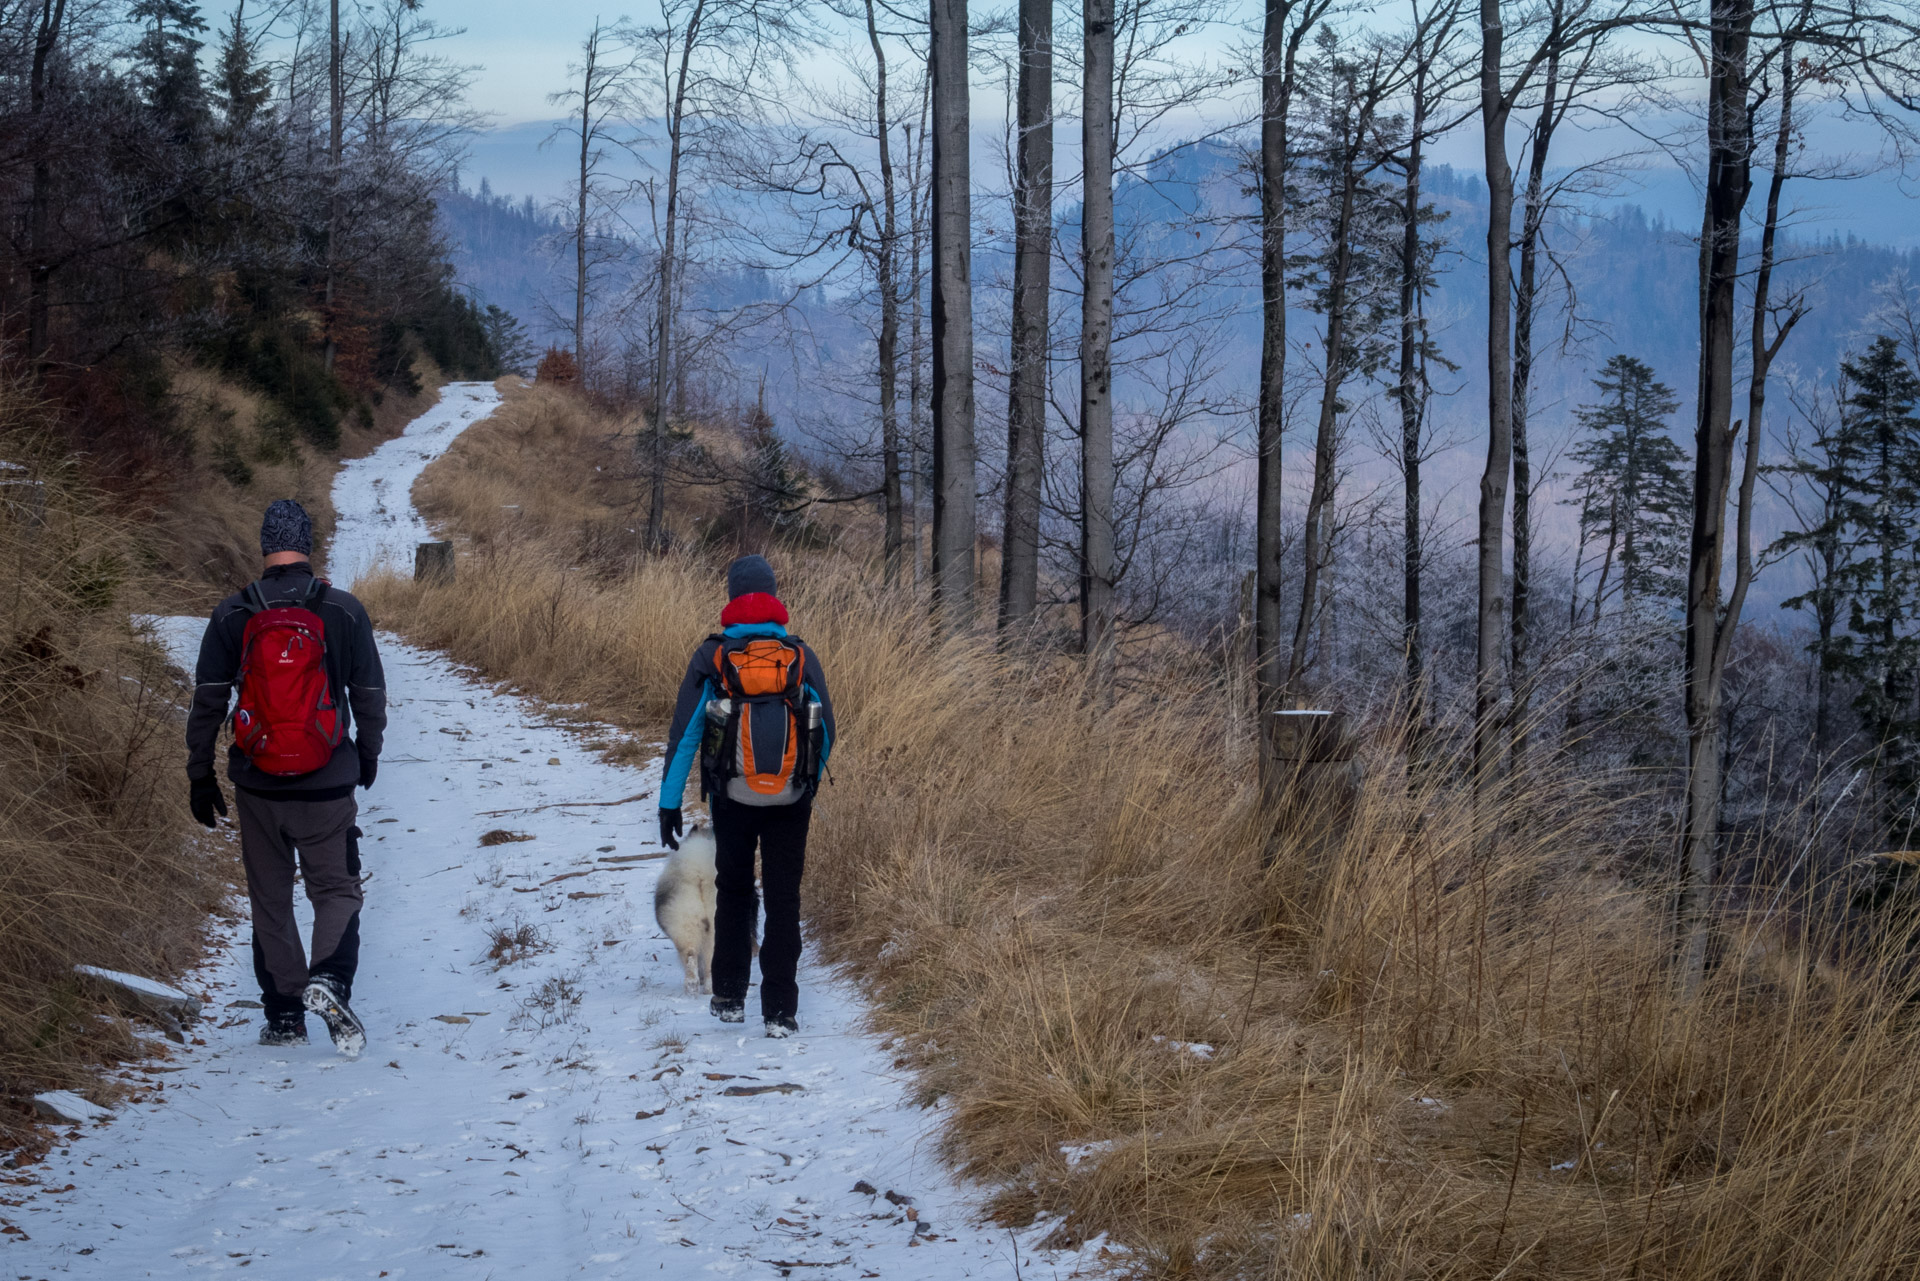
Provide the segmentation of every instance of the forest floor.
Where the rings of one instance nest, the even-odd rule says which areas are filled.
[[[208,1007],[185,1047],[155,1040],[153,1057],[117,1072],[128,1097],[109,1120],[74,1129],[40,1164],[0,1176],[1,1269],[7,1276],[174,1277],[252,1268],[244,1275],[303,1278],[673,1277],[1064,1278],[1102,1271],[1099,1241],[1070,1252],[1038,1252],[1046,1220],[1017,1233],[974,1223],[976,1200],[952,1180],[936,1149],[940,1110],[920,1107],[890,1045],[867,1031],[861,994],[810,957],[802,969],[801,1036],[780,1042],[712,1020],[704,996],[685,995],[677,957],[652,920],[651,891],[663,858],[654,821],[660,767],[607,764],[600,749],[617,733],[483,683],[438,654],[383,637],[392,718],[379,782],[360,799],[367,895],[356,1002],[371,1042],[357,1061],[337,1056],[316,1018],[308,1048],[263,1049],[242,904],[218,927],[212,959],[185,983]],[[497,401],[487,384],[455,384],[401,437],[343,468],[334,494],[341,521],[331,561],[337,580],[409,553],[426,531],[407,495],[420,470]],[[153,630],[189,666],[204,621],[166,617]]]

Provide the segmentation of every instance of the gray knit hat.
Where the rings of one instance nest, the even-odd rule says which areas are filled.
[[[312,526],[310,516],[298,502],[288,499],[273,501],[266,511],[260,533],[261,552],[263,556],[281,552],[296,552],[311,556],[312,548]]]
[[[777,595],[777,586],[773,570],[765,558],[757,554],[749,554],[735,559],[729,566],[727,572],[727,591],[729,599],[755,593]]]

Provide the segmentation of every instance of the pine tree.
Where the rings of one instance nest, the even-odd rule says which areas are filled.
[[[272,90],[270,70],[254,59],[253,41],[244,25],[244,1],[235,8],[230,27],[222,34],[216,82],[222,113],[229,130],[236,134],[245,130],[271,99]]]
[[[1788,534],[1779,543],[1838,552],[1830,588],[1846,631],[1828,638],[1819,657],[1826,671],[1857,684],[1854,706],[1872,742],[1882,794],[1904,840],[1920,778],[1920,755],[1913,740],[1920,731],[1920,679],[1920,552],[1914,534],[1920,523],[1920,376],[1907,364],[1894,338],[1882,336],[1861,357],[1841,363],[1851,394],[1846,397],[1837,432],[1821,442],[1823,457],[1807,471],[1833,498],[1817,527]]]
[[[480,321],[493,354],[502,368],[520,373],[534,364],[536,349],[518,318],[498,305],[489,302],[480,316]]]
[[[145,24],[145,31],[133,49],[136,80],[150,109],[171,126],[177,141],[188,141],[197,134],[207,119],[208,111],[198,58],[203,42],[197,37],[208,29],[195,0],[135,0],[127,13],[131,21]]]
[[[1654,378],[1652,368],[1636,359],[1619,353],[1609,360],[1594,381],[1602,399],[1576,410],[1577,424],[1591,434],[1570,451],[1582,468],[1575,480],[1576,497],[1566,500],[1579,508],[1581,553],[1598,542],[1603,549],[1592,601],[1596,618],[1616,587],[1624,606],[1677,603],[1683,595],[1691,501],[1685,454],[1668,434],[1667,420],[1679,406],[1672,391]]]

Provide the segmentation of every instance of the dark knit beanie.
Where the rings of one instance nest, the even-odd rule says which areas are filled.
[[[263,519],[260,536],[261,549],[263,556],[281,552],[296,552],[306,555],[312,555],[312,527],[309,515],[297,501],[282,499],[273,502],[268,508]]]
[[[756,553],[736,558],[729,566],[727,572],[727,592],[730,599],[756,593],[777,596],[776,580],[772,568],[765,558]]]

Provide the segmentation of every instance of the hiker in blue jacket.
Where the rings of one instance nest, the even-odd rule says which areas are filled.
[[[833,710],[819,659],[809,646],[787,634],[788,610],[778,598],[774,572],[763,556],[747,555],[734,560],[727,570],[728,604],[721,613],[722,631],[696,648],[680,686],[668,741],[671,753],[660,796],[661,841],[677,850],[684,791],[696,761],[700,764],[702,797],[711,809],[716,847],[717,891],[711,1010],[722,1022],[742,1023],[750,978],[753,927],[758,908],[753,863],[758,845],[767,919],[760,952],[762,1012],[768,1037],[783,1038],[797,1031],[800,890],[813,797],[835,734]]]

